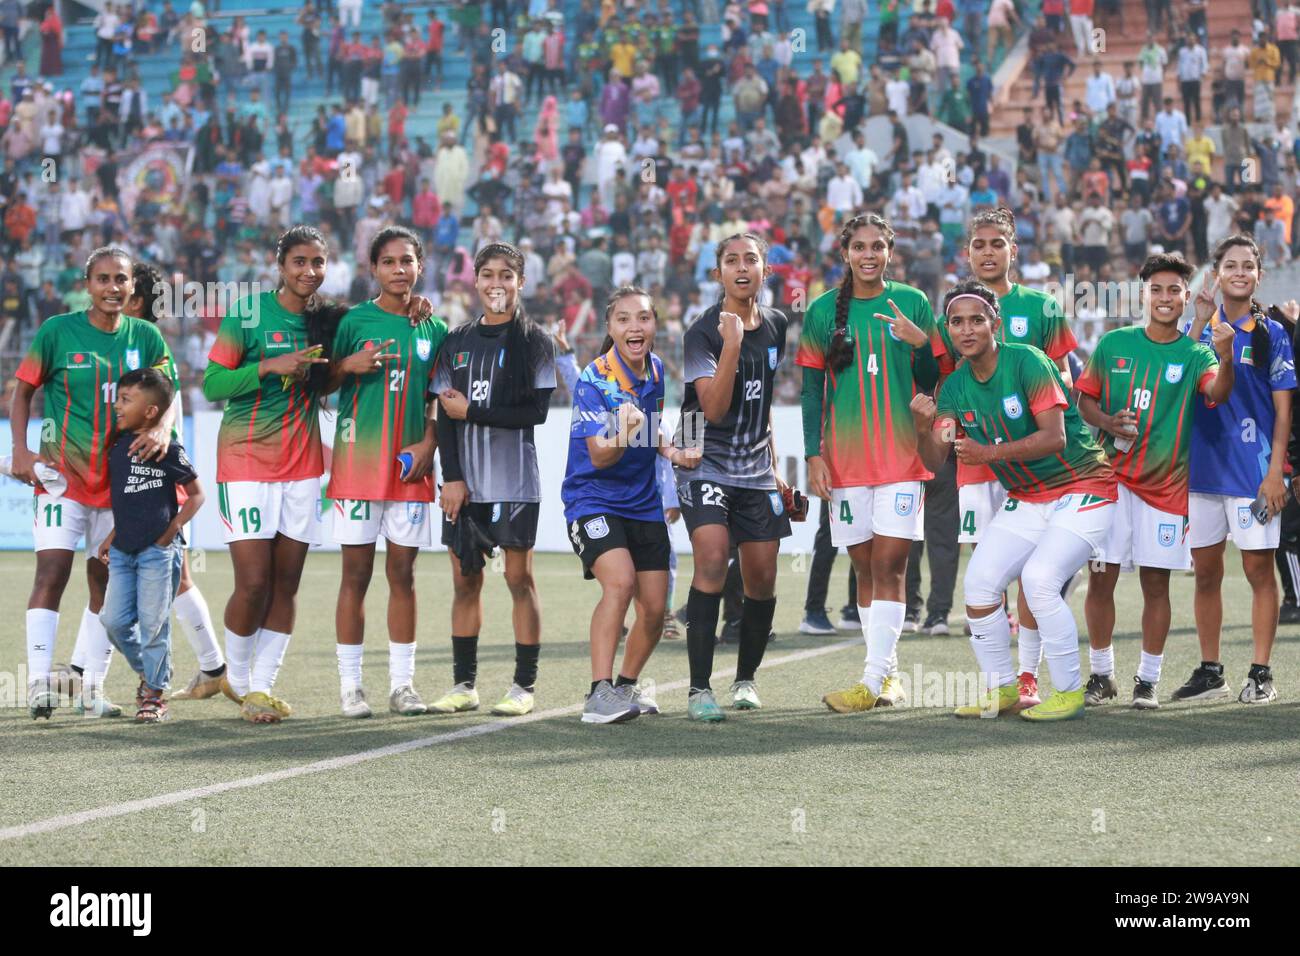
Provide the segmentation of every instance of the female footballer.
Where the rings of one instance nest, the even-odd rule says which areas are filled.
[[[977,280],[965,280],[945,296],[944,311],[949,337],[963,362],[944,382],[937,401],[919,394],[911,402],[922,457],[929,468],[940,465],[954,446],[967,465],[989,465],[1009,493],[1006,502],[985,530],[967,566],[964,588],[976,659],[991,688],[988,700],[956,709],[960,718],[1020,709],[1019,687],[1010,656],[1010,627],[1003,596],[1007,585],[1019,575],[1029,606],[1039,623],[1055,692],[1046,701],[1019,711],[1029,721],[1067,720],[1084,712],[1077,625],[1060,589],[1105,541],[1115,512],[1116,478],[1107,458],[1070,403],[1056,365],[1037,348],[999,340],[1000,313],[996,294]]]
[[[687,604],[687,640],[690,669],[689,719],[714,723],[725,718],[711,688],[717,620],[733,542],[739,550],[744,593],[736,679],[730,688],[735,709],[761,708],[754,678],[766,649],[776,604],[775,581],[780,540],[791,533],[785,497],[787,487],[778,475],[770,413],[776,370],[785,354],[788,319],[783,312],[759,305],[759,295],[769,274],[766,241],[752,233],[742,233],[723,239],[716,248],[714,277],[722,285],[722,298],[688,328],[683,339],[685,392],[675,446],[701,448],[700,464],[680,463],[676,475],[681,512],[692,541],[694,571]]]
[[[20,367],[10,413],[13,446],[12,477],[35,488],[33,529],[37,568],[26,615],[29,714],[34,718],[50,718],[59,701],[51,672],[62,595],[70,578],[77,544],[85,538],[89,603],[83,614],[75,659],[84,670],[78,705],[94,716],[118,716],[122,711],[99,693],[113,650],[98,616],[107,583],[107,567],[95,557],[113,527],[106,450],[115,425],[116,382],[126,370],[158,366],[174,378],[170,354],[157,328],[124,312],[133,292],[133,263],[126,251],[104,246],[91,252],[84,269],[91,304],[88,310],[54,316],[41,324]],[[171,415],[169,411],[157,428],[133,442],[132,452],[146,458],[162,457],[170,445]],[[38,453],[31,452],[27,443],[33,396],[38,388],[44,388],[44,418]],[[54,480],[53,469],[67,484],[61,495],[50,494],[40,482]]]
[[[1072,383],[1067,356],[1078,346],[1060,304],[1049,295],[1012,282],[1009,275],[1018,255],[1014,214],[1003,206],[973,216],[967,249],[972,275],[997,295],[1002,320],[998,328],[999,341],[1031,345],[1043,351],[1057,366],[1068,393]],[[981,533],[1005,501],[1006,491],[989,468],[968,465],[959,459],[957,467],[961,521],[958,543],[978,544]],[[1018,618],[1019,686],[1022,706],[1033,706],[1040,702],[1037,679],[1041,658],[1041,640],[1036,622],[1021,590],[1017,599]],[[956,354],[946,340],[945,372],[950,372]]]
[[[663,456],[687,469],[699,463],[700,450],[677,449],[665,442],[657,425],[664,397],[663,363],[652,351],[658,318],[650,293],[633,285],[616,289],[606,304],[607,335],[598,358],[585,368],[573,389],[573,413],[567,469],[561,492],[570,539],[583,566],[585,578],[598,580],[603,590],[590,622],[592,681],[581,719],[585,723],[616,723],[659,712],[657,703],[637,681],[662,632],[668,588],[670,545],[656,470],[657,457]],[[616,680],[613,665],[627,609],[635,601],[636,615]]]
[[[1196,579],[1194,608],[1202,661],[1185,684],[1171,695],[1174,700],[1210,699],[1229,695],[1220,656],[1225,541],[1230,534],[1241,555],[1243,569],[1252,591],[1253,660],[1238,698],[1242,703],[1265,703],[1277,699],[1269,662],[1277,628],[1279,597],[1273,557],[1280,538],[1280,516],[1288,492],[1283,478],[1291,426],[1292,394],[1296,381],[1292,344],[1283,326],[1267,316],[1254,298],[1263,274],[1260,250],[1251,237],[1237,234],[1221,241],[1213,253],[1214,280],[1198,293],[1189,337],[1210,344],[1214,323],[1229,323],[1235,330],[1234,353],[1235,383],[1229,399],[1216,407],[1197,406],[1193,423],[1188,504],[1189,536]],[[1216,291],[1222,295],[1222,304],[1216,304]]]
[[[541,492],[533,428],[545,421],[556,378],[552,340],[522,309],[521,293],[524,276],[524,255],[512,244],[496,242],[485,245],[474,258],[475,285],[483,310],[479,318],[450,332],[437,360],[431,390],[439,400],[437,441],[442,457],[442,540],[449,548],[453,574],[452,634],[455,684],[448,693],[428,707],[437,714],[477,710],[477,643],[482,621],[483,550],[501,546],[505,553],[505,578],[512,597],[515,640],[515,668],[512,686],[491,713],[518,717],[533,710],[540,639],[540,605],[532,571],[532,550],[535,542]]]
[[[334,505],[333,534],[342,549],[343,571],[336,611],[337,652],[343,716],[360,719],[372,715],[362,687],[362,658],[365,620],[364,601],[373,573],[376,542],[381,534],[387,542],[386,575],[388,584],[389,710],[405,717],[427,712],[414,687],[416,604],[413,569],[420,548],[431,545],[429,510],[433,499],[432,462],[436,447],[433,419],[426,413],[427,393],[438,351],[448,332],[444,321],[432,316],[413,328],[407,318],[424,265],[424,247],[415,232],[403,227],[386,227],[375,236],[369,248],[370,265],[381,294],[347,311],[334,337],[334,353],[344,357],[330,365],[329,389],[341,388],[328,494]]]
[[[830,503],[832,544],[846,547],[857,573],[859,610],[867,651],[862,680],[848,689],[827,694],[822,702],[839,713],[861,712],[902,702],[902,689],[896,678],[897,645],[905,616],[905,570],[910,546],[918,526],[923,482],[932,476],[917,455],[917,438],[909,404],[919,387],[932,387],[939,377],[936,358],[945,351],[928,299],[920,290],[885,278],[894,246],[894,232],[887,221],[872,213],[847,220],[839,235],[839,249],[846,269],[840,286],[816,298],[806,315],[796,361],[804,369],[802,403],[809,490]]]

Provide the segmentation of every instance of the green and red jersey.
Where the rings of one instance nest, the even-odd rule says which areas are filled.
[[[1113,435],[1105,434],[1103,445],[1121,482],[1148,504],[1166,513],[1187,515],[1190,447],[1196,394],[1205,392],[1216,374],[1219,360],[1211,348],[1182,334],[1170,343],[1153,342],[1143,327],[1127,327],[1103,334],[1075,387],[1097,400],[1103,412],[1112,415],[1129,408],[1137,417],[1138,436],[1127,453],[1116,450]]]
[[[835,373],[826,362],[834,329],[838,289],[831,289],[813,301],[806,314],[796,357],[796,365],[826,372],[821,449],[830,471],[832,487],[858,487],[932,478],[917,455],[917,438],[909,404],[917,391],[913,368],[923,352],[932,352],[936,359],[946,352],[927,296],[909,285],[888,281],[879,297],[851,300],[846,324],[854,347],[853,361],[841,372]],[[875,315],[892,315],[889,299],[932,340],[919,350],[896,338],[890,324]]]
[[[998,297],[1001,322],[996,336],[1000,344],[1013,343],[1035,346],[1056,362],[1065,357],[1077,347],[1077,341],[1059,303],[1047,293],[1012,284],[1007,294]],[[985,466],[973,466],[957,462],[957,486],[998,480],[992,470]],[[944,374],[950,374],[960,357],[948,335],[946,322],[940,322],[946,351],[941,364]]]
[[[341,387],[328,493],[330,499],[431,501],[433,497],[432,475],[412,484],[400,480],[396,456],[405,447],[421,441],[425,434],[427,394],[436,358],[449,329],[443,320],[433,316],[412,329],[407,316],[385,312],[372,300],[350,309],[340,324],[334,340],[333,354],[339,360],[360,350],[374,348],[391,339],[396,341],[384,350],[399,357],[385,360],[382,368],[366,375],[348,375]]]
[[[996,461],[990,466],[997,480],[1017,499],[1033,502],[1049,502],[1071,493],[1093,494],[1113,501],[1116,496],[1115,474],[1105,455],[1066,396],[1058,368],[1041,350],[1030,346],[1011,343],[997,347],[997,366],[988,381],[978,381],[969,362],[964,363],[944,381],[938,399],[934,429],[942,431],[956,424],[958,433],[978,443],[987,445],[1020,440],[1038,431],[1035,415],[1054,407],[1064,408],[1066,445],[1061,452],[1031,461]]]
[[[218,436],[217,481],[282,482],[318,477],[324,472],[317,405],[305,382],[292,379],[287,388],[279,374],[262,377],[259,389],[228,399]],[[208,360],[232,371],[317,344],[309,342],[304,318],[281,307],[273,290],[240,300],[222,320]]]
[[[49,317],[39,328],[17,372],[18,379],[44,391],[44,419],[41,430],[40,452],[67,478],[66,498],[91,507],[105,508],[111,505],[107,454],[116,424],[115,404],[118,379],[127,371],[156,366],[177,385],[175,366],[163,336],[152,323],[123,315],[115,332],[106,332],[92,325],[86,310]]]

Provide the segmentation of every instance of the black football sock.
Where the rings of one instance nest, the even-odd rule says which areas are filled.
[[[692,690],[709,689],[713,662],[718,618],[722,598],[722,594],[709,594],[690,587],[687,605],[687,642],[690,676],[690,686]]]
[[[516,661],[513,682],[531,693],[534,689],[538,670],[538,658],[540,650],[540,645],[527,645],[516,642],[515,647]]]
[[[214,678],[221,676],[226,673],[226,665],[223,663],[220,667],[212,671],[202,671],[205,677]]]
[[[477,653],[478,635],[466,636],[452,636],[453,652],[454,684],[467,684],[471,689],[475,686],[477,663]]]
[[[614,687],[631,686],[636,684],[637,678],[628,677],[620,673],[617,677]]]
[[[594,694],[598,686],[604,679],[600,680],[591,681],[589,695]]]
[[[736,681],[752,681],[765,653],[776,605],[775,597],[761,600],[746,596],[743,600],[738,659]]]
[[[72,664],[69,669],[73,672],[80,676],[84,674],[84,668],[78,665]]]

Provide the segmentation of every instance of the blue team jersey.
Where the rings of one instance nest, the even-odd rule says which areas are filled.
[[[663,521],[663,511],[656,473],[657,450],[654,430],[664,403],[663,365],[658,356],[650,355],[650,376],[642,381],[627,366],[614,348],[587,366],[573,388],[574,400],[567,468],[561,494],[567,522],[595,514],[612,514],[634,520]],[[628,447],[615,465],[601,470],[593,465],[586,443],[587,437],[616,433],[615,418],[619,405],[632,401],[648,418],[642,432],[652,437],[639,447]]]
[[[1297,385],[1291,341],[1284,327],[1274,320],[1266,318],[1269,333],[1270,355],[1263,357],[1253,355],[1251,330],[1254,325],[1249,314],[1235,323],[1234,362],[1235,384],[1229,399],[1212,409],[1199,401],[1195,406],[1190,459],[1189,492],[1254,498],[1268,469],[1272,453],[1272,435],[1275,419],[1273,391],[1291,391]],[[1201,337],[1202,343],[1211,344],[1212,329],[1208,323]],[[1221,306],[1219,320],[1227,321]]]

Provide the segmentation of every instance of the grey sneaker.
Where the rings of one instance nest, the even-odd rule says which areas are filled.
[[[38,678],[29,684],[28,693],[28,704],[29,714],[32,719],[44,718],[48,720],[52,717],[53,711],[58,704],[58,696],[53,687],[49,678]]]
[[[410,684],[400,686],[391,692],[389,699],[389,706],[392,713],[403,716],[416,716],[426,714],[428,709],[414,688]]]
[[[1271,672],[1271,668],[1258,668],[1252,667],[1238,698],[1240,703],[1253,704],[1269,703],[1276,700],[1278,695],[1275,689]]]
[[[341,704],[342,714],[346,717],[356,719],[368,718],[372,716],[372,710],[365,698],[364,689],[358,687],[341,691]]]
[[[656,689],[653,681],[638,682],[631,689],[631,702],[636,705],[641,715],[657,715],[661,712],[654,695]]]
[[[1109,699],[1117,698],[1118,689],[1112,675],[1091,674],[1088,679],[1085,689],[1084,700],[1086,706],[1099,706]]]
[[[638,705],[632,702],[631,693],[624,693],[624,688],[616,689],[607,681],[601,681],[593,692],[588,695],[581,718],[581,722],[602,724],[624,722],[635,719],[640,713]]]

